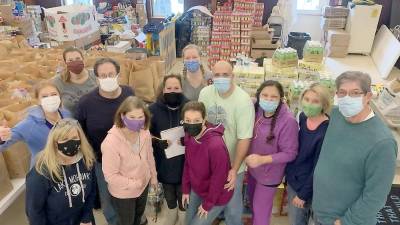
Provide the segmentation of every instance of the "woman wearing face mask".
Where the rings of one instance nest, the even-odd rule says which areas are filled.
[[[229,191],[224,188],[231,167],[229,155],[227,148],[223,139],[224,129],[222,125],[214,126],[210,124],[206,124],[206,110],[204,104],[199,102],[189,102],[183,108],[182,113],[184,122],[183,126],[186,134],[184,141],[186,148],[186,154],[182,186],[183,195],[182,200],[184,205],[188,204],[188,208],[186,218],[186,223],[192,225],[211,225],[213,222],[223,210],[233,196],[233,191]]]
[[[97,86],[96,77],[93,71],[89,71],[84,68],[83,53],[79,49],[73,48],[67,48],[63,53],[63,57],[67,70],[63,74],[55,76],[54,81],[55,85],[60,89],[61,94],[64,107],[74,114],[76,111],[76,105],[82,96],[88,93],[92,90]]]
[[[45,147],[48,135],[51,129],[56,122],[63,118],[70,118],[70,112],[62,108],[61,107],[61,103],[60,94],[56,86],[51,82],[45,81],[38,84],[35,88],[35,96],[38,100],[40,105],[29,108],[27,117],[12,128],[8,128],[6,121],[0,121],[2,123],[0,127],[0,151],[6,150],[10,146],[19,141],[24,141],[27,145],[31,153],[31,168],[34,164],[34,161],[37,154],[40,151]]]
[[[30,225],[94,225],[93,208],[96,191],[96,180],[93,167],[95,160],[93,152],[78,122],[71,119],[63,119],[56,123],[49,134],[47,143],[43,151],[39,153],[37,161],[34,168],[28,173],[26,180],[26,212],[28,219]]]
[[[287,165],[285,175],[286,175],[289,209],[290,225],[307,225],[310,219],[312,195],[313,193],[313,173],[318,160],[325,134],[329,124],[329,118],[326,114],[330,111],[331,105],[331,98],[327,89],[319,84],[316,83],[312,85],[304,91],[300,99],[303,112],[299,115],[299,123],[300,127],[299,136],[299,152],[297,158],[292,162]]]
[[[201,51],[199,47],[193,44],[189,44],[182,50],[184,63],[183,76],[182,85],[183,83],[183,93],[189,100],[193,100],[197,101],[199,97],[200,91],[206,86],[208,82],[211,78],[211,72],[206,72],[201,62]]]
[[[103,157],[103,170],[105,178],[108,184],[108,188],[111,195],[111,202],[118,217],[119,225],[139,225],[146,206],[149,182],[155,189],[157,186],[157,176],[153,154],[151,136],[149,131],[150,121],[150,114],[143,101],[135,97],[128,97],[121,105],[116,113],[114,121],[114,127],[109,131],[107,136],[101,146]]]
[[[184,160],[184,155],[177,156],[169,159],[166,158],[165,149],[171,144],[171,140],[161,140],[160,132],[166,130],[180,126],[180,117],[182,108],[187,101],[182,92],[182,88],[181,77],[176,75],[169,75],[164,77],[162,84],[160,86],[157,102],[152,104],[149,108],[152,115],[150,132],[153,136],[153,146],[158,176],[158,180],[162,183],[165,197],[168,207],[168,219],[165,223],[165,225],[172,225],[184,219],[184,208],[181,201],[182,197],[181,186],[181,181],[183,172]]]
[[[249,168],[248,192],[251,206],[253,213],[253,225],[269,225],[271,216],[274,196],[277,188],[281,183],[284,175],[286,164],[294,160],[298,151],[298,124],[287,106],[283,101],[284,97],[284,93],[281,83],[270,80],[263,83],[257,90],[255,107],[256,117],[254,128],[254,136],[252,140],[248,155],[245,160]]]

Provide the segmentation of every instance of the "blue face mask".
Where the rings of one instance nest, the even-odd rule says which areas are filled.
[[[338,102],[339,110],[343,116],[347,118],[352,117],[360,113],[363,109],[364,108],[363,103],[363,96],[357,97],[356,97],[344,96],[346,97],[338,98]]]
[[[279,101],[272,101],[261,99],[260,98],[259,105],[264,111],[268,113],[272,113],[275,112],[279,104]]]
[[[189,72],[193,73],[199,70],[200,66],[200,62],[197,60],[187,60],[189,61],[184,61],[184,65]]]
[[[213,80],[213,84],[220,94],[221,93],[227,93],[225,92],[229,91],[231,84],[231,79],[229,78],[216,78],[214,79]]]

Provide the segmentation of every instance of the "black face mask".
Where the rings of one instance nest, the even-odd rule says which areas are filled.
[[[75,156],[78,152],[80,148],[81,144],[81,140],[69,140],[63,143],[57,143],[58,149],[60,151],[65,155],[70,157]]]
[[[170,93],[164,93],[164,96],[165,102],[168,106],[172,107],[176,107],[180,106],[183,100],[183,94],[181,93],[172,92]]]
[[[194,137],[198,135],[199,135],[202,130],[203,123],[202,125],[202,123],[192,124],[184,123],[183,125],[184,131],[190,135],[190,136]]]

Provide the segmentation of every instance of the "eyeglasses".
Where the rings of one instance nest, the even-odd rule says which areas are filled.
[[[212,77],[217,78],[228,78],[232,77],[232,74],[224,73],[222,74],[216,73],[212,75],[214,76]]]
[[[354,97],[359,97],[363,95],[365,95],[365,93],[361,91],[352,91],[348,92],[344,91],[337,91],[336,93],[339,98],[342,98],[347,96]]]
[[[110,78],[114,78],[118,76],[119,74],[110,73],[108,74],[100,74],[99,73],[98,78],[103,79]]]

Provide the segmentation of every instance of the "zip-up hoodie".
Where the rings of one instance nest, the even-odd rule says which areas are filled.
[[[198,140],[188,135],[186,135],[184,140],[186,148],[186,155],[182,185],[182,191],[184,194],[188,194],[193,191],[202,198],[202,206],[206,211],[210,211],[213,206],[222,206],[227,204],[232,197],[234,191],[227,191],[224,187],[227,180],[228,174],[231,167],[228,150],[223,139],[224,129],[222,125],[214,126],[210,124],[207,124],[207,128],[203,134]]]
[[[298,150],[298,135],[299,127],[294,117],[285,104],[281,107],[279,114],[276,119],[275,127],[273,131],[275,137],[269,145],[266,141],[270,131],[272,119],[264,117],[263,111],[260,107],[256,113],[256,118],[253,135],[254,134],[248,154],[268,155],[272,156],[273,162],[270,164],[265,164],[255,168],[249,168],[250,174],[260,183],[264,185],[279,185],[281,182],[284,175],[286,164],[292,161],[296,158]]]
[[[44,176],[38,173],[35,167],[28,174],[26,180],[26,212],[30,225],[78,225],[84,223],[94,222],[93,218],[93,209],[96,193],[96,177],[93,168],[88,170],[81,155],[74,164],[62,166],[62,181],[56,182],[52,181],[50,176]]]
[[[136,198],[140,196],[148,185],[150,180],[156,181],[157,176],[153,154],[150,131],[146,130],[141,130],[139,134],[139,138],[138,142],[141,149],[137,149],[137,146],[133,146],[124,136],[121,129],[114,126],[108,133],[101,146],[102,154],[102,167],[105,178],[108,184],[108,188],[111,195],[117,198],[123,199],[130,198]]]
[[[161,183],[170,184],[181,184],[184,162],[184,155],[179,156],[168,159],[166,157],[165,150],[158,140],[153,138],[153,142],[154,154],[158,175],[158,179]],[[181,126],[180,122],[181,120],[181,111],[184,105],[188,101],[185,97],[180,107],[175,110],[170,109],[163,101],[159,100],[151,105],[149,109],[152,115],[151,122],[150,131],[153,136],[160,138],[160,132],[166,130],[176,127]]]
[[[33,167],[35,159],[37,153],[44,149],[50,129],[46,124],[45,116],[43,110],[40,106],[33,106],[29,108],[27,117],[12,128],[12,134],[11,139],[0,145],[0,151],[4,151],[10,146],[19,141],[24,141],[27,145],[31,153],[31,167]],[[61,108],[60,111],[62,118],[70,118],[71,116],[70,112],[66,110]]]

